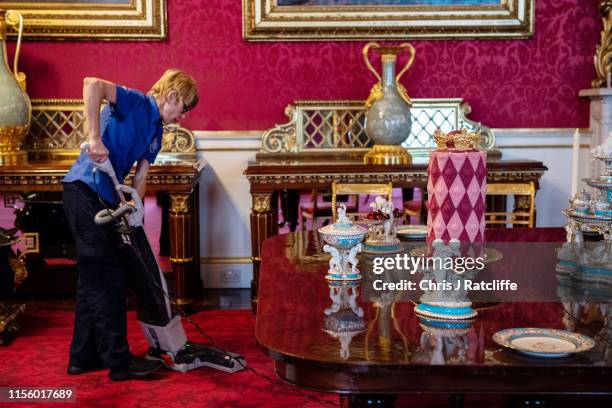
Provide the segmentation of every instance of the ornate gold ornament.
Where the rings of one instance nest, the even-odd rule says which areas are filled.
[[[25,305],[13,305],[4,303],[0,301],[0,334],[8,332],[17,330],[18,326],[15,321],[18,315],[25,310]],[[0,344],[2,344],[1,337],[0,339]]]
[[[607,76],[611,73],[612,69],[612,0],[605,0],[600,3],[599,9],[602,15],[603,30],[601,32],[601,38],[600,43],[597,47],[594,57],[594,63],[597,77],[593,80],[591,84],[593,88],[603,87],[607,86]]]
[[[434,138],[439,149],[445,150],[450,148],[458,150],[473,150],[479,148],[481,144],[481,135],[479,131],[473,133],[464,128],[459,131],[452,131],[446,134],[438,129],[434,132]]]
[[[412,157],[405,147],[392,145],[374,145],[364,156],[364,164],[381,165],[408,165],[412,163]]]
[[[276,125],[263,133],[261,146],[257,157],[270,157],[275,154],[280,157],[311,156],[318,156],[322,154],[347,154],[364,155],[374,143],[365,131],[365,105],[363,100],[310,100],[306,101],[297,101],[285,107],[285,115],[290,119],[287,123]],[[489,127],[468,118],[471,108],[468,103],[459,98],[413,99],[411,109],[412,115],[432,118],[426,122],[413,121],[411,136],[403,145],[413,157],[427,154],[435,145],[433,138],[426,139],[422,137],[424,129],[442,127],[447,131],[464,127],[472,131],[481,130],[482,140],[481,148],[486,150],[490,156],[495,155],[495,135]],[[445,118],[443,122],[436,122],[436,118]]]
[[[26,22],[25,37],[36,39],[93,39],[116,40],[164,40],[167,36],[167,21],[166,0],[133,0],[111,4],[93,0],[82,0],[73,2],[35,1],[0,1],[0,7],[18,10],[23,16]]]
[[[258,213],[267,212],[271,210],[271,200],[272,194],[268,193],[264,194],[253,194],[253,212]]]
[[[275,125],[275,127],[265,131],[262,137],[262,147],[260,151],[262,153],[292,153],[297,152],[296,124],[298,120],[298,110],[291,104],[285,108],[284,113],[290,120],[288,123],[280,125]]]
[[[362,51],[363,59],[368,69],[374,74],[378,81],[371,90],[370,94],[365,103],[365,108],[369,109],[373,103],[380,99],[384,96],[381,77],[371,64],[368,55],[369,49],[375,49],[382,57],[383,63],[387,60],[394,64],[399,53],[405,49],[409,51],[410,55],[409,59],[399,73],[395,76],[395,82],[398,94],[410,106],[412,106],[412,101],[405,88],[400,82],[401,78],[414,62],[415,51],[412,45],[408,43],[404,43],[397,46],[380,46],[377,42],[372,42],[365,45]]]
[[[176,193],[170,193],[169,196],[171,200],[170,210],[169,211],[174,214],[188,214],[190,211],[190,194]]]
[[[192,132],[175,124],[171,124],[164,127],[164,131],[162,145],[162,151],[169,153],[193,153],[196,151],[195,144],[195,138]]]
[[[39,233],[24,233],[22,238],[16,238],[9,233],[1,232],[3,240],[7,240],[6,245],[14,245],[23,239],[25,243],[25,247],[18,257],[9,257],[8,261],[11,268],[14,272],[14,290],[21,285],[28,275],[25,265],[25,255],[39,252]],[[18,315],[25,310],[25,305],[17,305],[2,301],[0,301],[0,335],[8,332],[17,330],[19,328],[16,322]],[[2,340],[0,336],[0,344],[2,344]]]

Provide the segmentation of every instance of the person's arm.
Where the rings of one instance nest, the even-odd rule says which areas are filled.
[[[144,198],[146,191],[147,175],[149,171],[150,167],[150,163],[146,159],[142,159],[137,162],[136,172],[133,180],[133,186],[137,191],[141,199],[145,199]]]
[[[100,131],[100,109],[101,105],[104,100],[114,104],[117,98],[116,91],[116,85],[111,82],[96,78],[86,77],[83,82],[83,88],[84,110],[89,147],[87,153],[93,161],[100,163],[107,159],[109,153],[102,141]]]

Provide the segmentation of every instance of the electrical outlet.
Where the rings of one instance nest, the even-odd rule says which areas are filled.
[[[226,270],[222,272],[221,277],[221,282],[224,283],[230,283],[235,284],[240,283],[241,277],[241,273],[237,270]]]

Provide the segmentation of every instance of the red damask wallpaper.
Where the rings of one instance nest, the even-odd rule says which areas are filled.
[[[81,97],[82,77],[96,76],[146,90],[167,67],[180,67],[192,73],[200,84],[201,102],[185,123],[188,128],[199,130],[261,130],[286,121],[282,110],[289,102],[301,99],[323,99],[366,98],[375,80],[361,61],[360,52],[365,42],[271,43],[245,43],[241,36],[241,0],[168,0],[169,35],[166,42],[24,42],[21,66],[28,76],[28,92],[33,97]],[[588,87],[594,76],[593,57],[601,26],[596,0],[536,0],[536,19],[535,36],[528,40],[464,40],[412,41],[417,53],[415,63],[402,80],[412,98],[462,97],[473,106],[471,117],[493,127],[588,127],[588,102],[577,97],[578,90]]]

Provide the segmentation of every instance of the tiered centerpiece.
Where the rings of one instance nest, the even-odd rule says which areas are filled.
[[[612,152],[603,153],[599,148],[594,150],[595,155],[594,158],[603,161],[605,165],[605,170],[603,174],[596,178],[588,178],[583,180],[592,188],[599,190],[599,197],[593,197],[586,191],[579,192],[570,198],[570,208],[564,210],[564,214],[568,217],[569,222],[566,226],[567,236],[568,241],[582,243],[583,241],[583,232],[596,232],[602,234],[604,239],[608,242],[608,246],[612,246],[612,238],[611,234],[612,228]]]
[[[591,187],[599,190],[599,196],[593,197],[586,191],[579,192],[570,198],[570,207],[563,212],[569,218],[566,227],[568,241],[558,253],[559,262],[557,269],[559,277],[590,286],[594,284],[598,287],[602,285],[612,286],[612,154],[609,141],[605,142],[592,151],[594,158],[603,161],[605,168],[604,173],[598,177],[583,180]],[[585,244],[583,233],[594,232],[602,235],[605,242]]]

